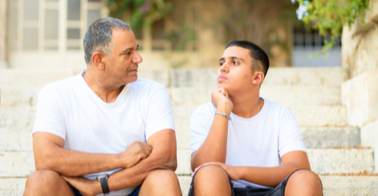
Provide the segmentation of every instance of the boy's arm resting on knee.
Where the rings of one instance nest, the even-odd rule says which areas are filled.
[[[109,154],[87,153],[66,149],[64,147],[64,139],[56,135],[45,132],[37,132],[33,134],[33,149],[34,153],[36,170],[52,170],[64,176],[81,176],[87,174],[105,171],[107,171],[118,168],[127,168],[132,166],[149,155],[148,149],[148,145],[143,143],[139,145],[134,145],[134,143],[127,149],[123,152],[119,154]],[[130,148],[132,146],[135,148]]]
[[[147,143],[152,146],[152,150],[150,155],[145,159],[142,160],[131,168],[124,169],[113,174],[109,176],[108,181],[109,189],[112,191],[140,185],[148,175],[152,171],[160,169],[166,170],[170,170],[175,171],[177,167],[176,148],[176,141],[175,132],[170,129],[166,129],[158,132],[154,134],[148,139]]]
[[[302,151],[294,151],[286,153],[282,157],[282,165],[277,167],[237,167],[231,166],[221,163],[208,163],[211,164],[215,164],[220,166],[226,170],[232,180],[243,180],[265,186],[274,187],[278,185],[281,182],[289,175],[296,170],[301,169],[306,169],[310,170],[310,164],[306,152]]]

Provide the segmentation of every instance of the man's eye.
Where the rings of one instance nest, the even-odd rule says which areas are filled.
[[[225,63],[222,62],[220,62],[219,65],[221,66]]]

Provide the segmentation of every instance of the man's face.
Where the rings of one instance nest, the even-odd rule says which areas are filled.
[[[119,28],[112,29],[112,44],[110,44],[110,48],[114,47],[110,56],[106,56],[104,59],[106,76],[108,81],[115,85],[124,85],[128,83],[136,81],[138,77],[137,75],[138,69],[138,63],[141,63],[143,60],[138,51],[139,46],[136,41],[134,34],[131,30],[123,30]]]
[[[251,60],[252,60],[249,53],[249,50],[244,48],[235,46],[232,46],[227,48],[224,52],[222,57],[220,58],[219,63],[220,67],[218,71],[218,87],[222,87],[226,89],[230,93],[241,92],[250,90],[252,84],[253,76],[251,68],[252,63]]]

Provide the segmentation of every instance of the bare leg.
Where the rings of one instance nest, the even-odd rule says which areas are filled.
[[[321,196],[322,194],[322,186],[321,181],[318,175],[315,173],[309,170],[299,170],[291,175],[291,176],[288,180],[285,190],[285,196],[301,195],[312,196]]]
[[[176,175],[173,171],[169,170],[158,170],[151,172],[147,177],[142,184],[139,194],[139,196],[181,196],[181,191],[177,176]]]
[[[49,170],[41,170],[39,171],[33,172],[27,179],[25,189],[24,196],[43,196],[47,195],[64,196],[73,196],[73,192],[72,190],[66,181],[57,173],[53,171]]]
[[[194,193],[195,196],[206,196],[210,195],[225,196],[230,196],[231,194],[231,188],[229,178],[227,174],[221,167],[213,165],[209,165],[203,167],[198,170],[193,181]]]

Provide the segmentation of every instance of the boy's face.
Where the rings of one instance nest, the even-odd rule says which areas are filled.
[[[224,52],[222,57],[220,58],[219,63],[220,67],[218,73],[218,78],[217,85],[218,83],[218,88],[222,87],[226,89],[230,94],[237,93],[241,93],[245,91],[249,91],[253,85],[252,84],[253,78],[253,74],[251,69],[252,61],[249,50],[244,48],[235,46],[232,46],[227,48]]]

